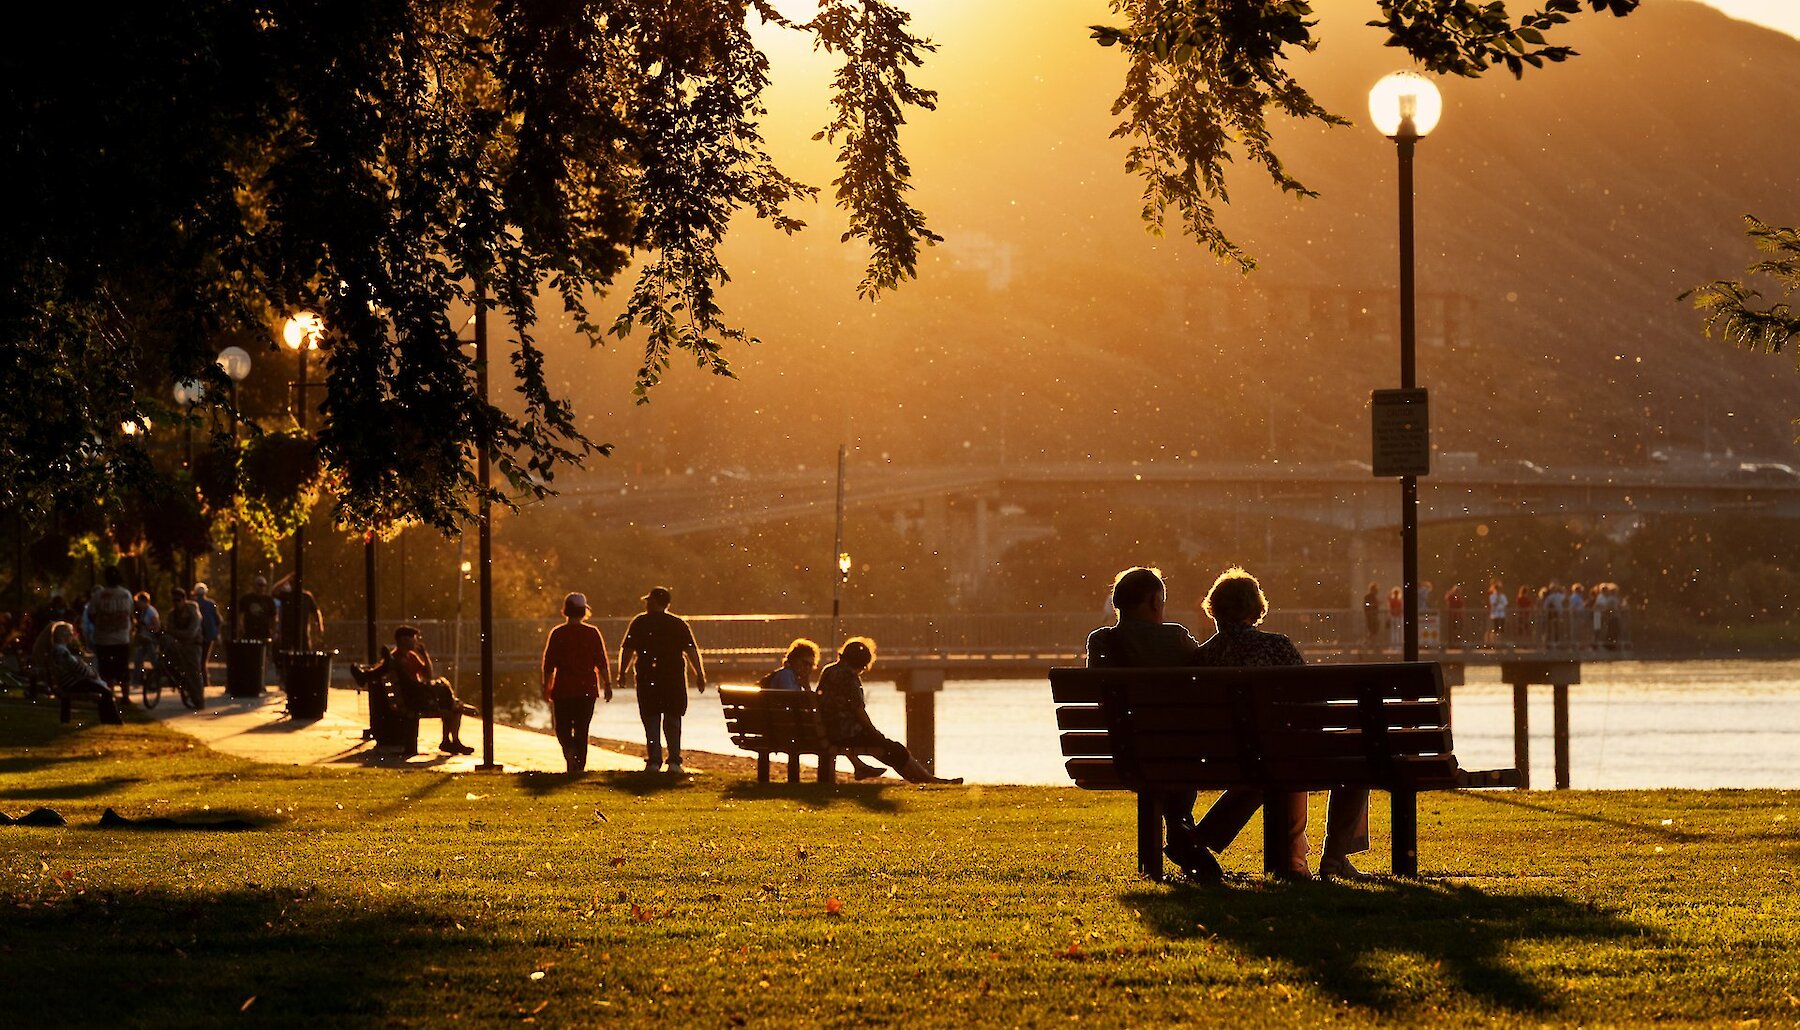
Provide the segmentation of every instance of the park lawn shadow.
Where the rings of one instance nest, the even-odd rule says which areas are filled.
[[[0,758],[0,776],[19,775],[35,772],[55,766],[94,761],[99,756],[91,754],[83,755],[22,755]]]
[[[31,800],[74,800],[91,798],[145,782],[144,777],[130,776],[111,776],[94,780],[28,788],[7,789],[0,796],[10,799]]]
[[[399,1019],[409,1025],[434,1014],[420,1011],[417,985],[437,972],[465,965],[476,936],[458,930],[454,915],[360,895],[351,902],[310,891],[256,889],[210,893],[156,889],[47,897],[13,908],[0,926],[0,952],[5,952],[8,979],[20,989],[7,991],[8,1024],[16,1026],[142,1026],[215,1025],[241,1019],[272,1026],[377,1026]]]
[[[1469,800],[1524,809],[1553,816],[1601,825],[1616,829],[1639,832],[1661,839],[1681,843],[1690,843],[1707,839],[1707,834],[1645,822],[1638,822],[1572,810],[1565,802],[1554,805],[1531,802],[1516,795],[1503,794],[1496,791],[1460,791],[1460,796]]]
[[[852,804],[871,812],[886,813],[898,812],[902,806],[889,793],[890,786],[909,786],[903,783],[847,783],[831,784],[805,783],[759,783],[752,779],[742,779],[728,784],[722,794],[725,799],[734,801],[785,800],[795,802],[809,809],[820,810],[842,803]]]
[[[1490,893],[1469,884],[1383,878],[1355,887],[1321,882],[1273,885],[1259,879],[1197,889],[1164,890],[1147,887],[1127,892],[1120,898],[1155,932],[1172,940],[1218,939],[1241,952],[1289,965],[1332,1000],[1387,1016],[1431,1001],[1420,997],[1419,976],[1435,976],[1482,1005],[1520,1016],[1543,1017],[1561,1007],[1554,987],[1524,972],[1509,953],[1521,942],[1598,943],[1647,936],[1651,931],[1600,907],[1549,894]]]
[[[648,797],[680,790],[702,789],[704,784],[684,776],[671,776],[658,771],[618,770],[605,770],[586,774],[584,779],[578,778],[572,782],[596,782],[608,788],[639,797]],[[550,777],[568,774],[544,774]]]
[[[188,810],[151,816],[133,816],[110,809],[106,812],[123,817],[115,822],[104,815],[97,823],[83,824],[80,828],[89,830],[160,833],[169,832],[241,832],[265,829],[286,824],[286,820],[249,810],[230,808],[187,809]]]

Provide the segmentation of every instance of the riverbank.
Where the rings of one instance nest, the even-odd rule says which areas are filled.
[[[1428,794],[1421,807],[1424,881],[1275,885],[1257,876],[1256,826],[1225,858],[1231,875],[1222,887],[1155,886],[1132,877],[1130,796],[1056,788],[764,787],[723,772],[684,782],[636,773],[469,775],[262,765],[221,754],[154,723],[67,730],[49,708],[0,700],[0,811],[52,806],[70,821],[65,829],[0,828],[0,941],[9,1011],[20,1025],[216,1025],[248,1018],[274,1026],[612,1022],[621,1025],[1030,1025],[1084,1020],[1154,1025],[1201,1019],[1225,1025],[1627,1025],[1654,1021],[1791,1024],[1800,1013],[1800,914],[1791,905],[1800,857],[1800,793],[1775,791]],[[249,830],[97,829],[107,807],[131,818],[240,819]],[[1380,871],[1386,822],[1378,805],[1371,869]]]

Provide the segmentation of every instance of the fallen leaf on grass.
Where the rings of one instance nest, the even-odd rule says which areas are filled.
[[[604,823],[609,823],[610,821],[604,812],[597,809],[595,809],[593,813],[595,817]]]
[[[621,867],[626,864],[626,859],[622,856],[611,858],[610,865],[614,868]]]
[[[550,1001],[546,1000],[541,1002],[532,1010],[531,1014],[535,1015],[542,1012],[548,1005]]]
[[[1079,944],[1080,943],[1071,943],[1066,950],[1061,953],[1062,957],[1073,959],[1080,959],[1084,957],[1084,953]]]
[[[469,791],[465,796],[465,800],[474,801],[482,800],[488,797],[488,795],[482,794],[477,794]]]
[[[240,1012],[247,1011],[257,999],[258,996],[252,995],[245,1000],[240,1007]]]
[[[542,981],[546,976],[545,970],[537,970],[529,974],[529,979],[533,981]]]
[[[841,916],[843,908],[843,904],[841,900],[835,897],[827,897],[825,904],[825,910],[828,916]]]

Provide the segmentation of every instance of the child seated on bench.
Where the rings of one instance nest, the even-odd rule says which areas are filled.
[[[474,749],[461,743],[459,732],[463,709],[448,680],[433,675],[432,661],[419,630],[411,626],[401,626],[395,630],[395,649],[392,666],[396,690],[403,704],[418,715],[439,718],[443,727],[440,751],[451,754],[472,754]]]

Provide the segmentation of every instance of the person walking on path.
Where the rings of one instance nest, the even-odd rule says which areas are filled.
[[[301,592],[297,599],[294,593],[291,574],[278,582],[274,590],[278,605],[281,648],[286,651],[310,651],[314,649],[315,634],[322,640],[325,630],[324,620],[313,594],[310,590]]]
[[[186,591],[176,587],[173,592],[166,625],[167,631],[175,646],[174,651],[179,657],[184,674],[190,683],[197,686],[203,683],[202,659],[203,639],[202,613],[197,603],[190,599]]]
[[[1268,603],[1255,577],[1235,566],[1220,575],[1207,595],[1206,611],[1215,621],[1218,632],[1201,646],[1195,664],[1210,667],[1303,666],[1303,657],[1288,637],[1256,629],[1268,612]],[[1335,788],[1330,793],[1324,850],[1318,873],[1322,878],[1361,879],[1364,875],[1353,867],[1349,856],[1369,849],[1367,788]],[[1263,790],[1236,788],[1223,792],[1195,827],[1195,842],[1215,853],[1228,847],[1264,802]],[[1276,874],[1284,878],[1311,879],[1307,859],[1307,793],[1293,792],[1279,795],[1288,806],[1289,843],[1288,868]]]
[[[222,622],[216,603],[211,599],[208,585],[203,582],[194,584],[193,597],[200,611],[202,632],[200,662],[202,688],[210,686],[210,662],[214,648],[221,634]]]
[[[562,608],[567,622],[550,630],[540,666],[544,695],[551,706],[555,734],[562,749],[569,773],[585,772],[589,742],[588,733],[602,685],[607,702],[613,698],[613,681],[604,636],[598,628],[585,622],[591,611],[584,593],[574,592],[566,595]]]
[[[1112,606],[1117,613],[1116,625],[1096,629],[1087,637],[1086,666],[1093,668],[1148,667],[1178,667],[1192,664],[1201,646],[1184,625],[1164,621],[1166,606],[1166,585],[1157,569],[1135,566],[1116,575],[1111,593]],[[1191,790],[1164,794],[1165,853],[1192,880],[1218,880],[1223,872],[1210,853],[1193,843],[1195,792]],[[1379,591],[1371,584],[1372,595]]]
[[[692,669],[698,692],[704,692],[707,684],[704,666],[689,624],[667,610],[673,598],[671,589],[656,585],[643,598],[647,609],[632,620],[621,643],[617,680],[622,683],[635,665],[638,706],[646,737],[646,772],[653,772],[663,767],[663,738],[667,738],[667,773],[682,775],[681,721],[687,710],[686,671]]]
[[[92,625],[90,637],[100,678],[111,687],[129,684],[130,652],[134,609],[132,593],[124,586],[119,567],[110,564],[103,571],[103,586],[93,592],[85,613]]]
[[[819,682],[821,720],[828,740],[839,753],[873,756],[912,783],[961,784],[963,779],[936,776],[913,756],[905,746],[884,736],[872,723],[866,711],[866,694],[860,677],[875,661],[875,643],[867,637],[852,637],[843,644],[837,660],[822,671]],[[859,770],[857,779],[868,778]]]
[[[239,599],[233,611],[234,627],[234,639],[240,639],[269,641],[274,640],[276,604],[268,589],[268,579],[259,574],[253,581],[252,588]]]
[[[133,596],[134,610],[133,626],[132,681],[139,683],[144,682],[146,666],[154,662],[158,647],[155,636],[163,630],[160,614],[153,604],[149,591],[140,591]]]

